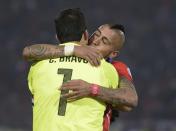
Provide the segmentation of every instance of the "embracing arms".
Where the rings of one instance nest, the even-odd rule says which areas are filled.
[[[28,61],[38,60],[42,60],[47,59],[56,58],[60,57],[65,56],[64,51],[64,46],[60,45],[61,46],[56,45],[46,44],[34,44],[36,45],[26,46],[23,50],[23,54],[22,54],[24,59]],[[99,65],[101,60],[103,57],[100,52],[99,52],[95,49],[89,46],[83,45],[85,46],[74,46],[74,50],[73,55],[83,58],[90,62],[90,64],[94,66],[98,66]]]
[[[122,76],[121,78],[120,76],[119,87],[121,88],[114,89],[110,89],[103,87],[100,86],[100,90],[99,95],[94,98],[100,100],[101,100],[107,103],[114,105],[115,108],[121,111],[129,111],[136,106],[137,106],[138,98],[136,91],[132,82]],[[64,46],[53,45],[47,44],[35,44],[37,45],[33,45],[25,47],[23,51],[23,57],[28,61],[35,60],[39,60],[55,58],[64,56]],[[72,92],[72,94],[66,94],[62,97],[66,97],[68,99],[73,99],[71,98],[77,99],[91,95],[90,94],[90,89],[91,83],[88,83],[82,80],[74,80],[64,84],[61,89],[63,90],[66,89],[72,89],[77,92]],[[96,50],[93,48],[83,45],[85,46],[75,46],[74,49],[74,55],[85,59],[89,61],[91,65],[96,66],[100,65],[100,60],[102,59],[102,55]]]
[[[122,111],[130,111],[135,107],[137,106],[138,97],[137,96],[136,91],[133,84],[128,80],[124,77],[121,77],[120,80],[120,88],[116,89],[110,89],[105,87],[99,86],[99,92],[97,96],[93,96],[94,98],[98,100],[103,101],[114,106],[115,109]],[[74,100],[82,98],[91,96],[92,98],[90,86],[91,88],[92,84],[82,80],[72,80],[62,85],[61,90],[72,90],[72,92],[64,95],[61,97],[65,97],[69,100]]]
[[[47,44],[35,44],[37,45],[26,46],[23,50],[23,55],[24,59],[28,61],[37,60],[42,60],[47,59],[60,57],[64,56],[64,46],[60,46]]]

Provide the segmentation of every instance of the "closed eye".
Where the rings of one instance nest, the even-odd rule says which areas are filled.
[[[105,45],[110,45],[111,43],[106,37],[102,37],[102,40]]]

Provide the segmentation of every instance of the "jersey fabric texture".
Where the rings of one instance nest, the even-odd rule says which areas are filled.
[[[106,104],[89,97],[83,98],[75,101],[69,102],[70,101],[61,102],[60,95],[61,97],[61,92],[59,89],[61,85],[65,82],[69,80],[77,79],[81,79],[91,83],[97,84],[105,87],[114,88],[118,88],[118,75],[114,67],[103,59],[99,67],[93,67],[85,60],[81,58],[74,56],[67,56],[54,59],[49,59],[40,61],[32,65],[29,72],[28,78],[28,82],[29,88],[34,97],[33,116],[33,131],[103,131],[103,117],[106,106]],[[65,44],[70,45],[75,44],[71,42]]]

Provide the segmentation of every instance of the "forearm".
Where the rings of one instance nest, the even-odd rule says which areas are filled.
[[[47,44],[38,44],[34,45],[28,46],[23,49],[23,55],[24,59],[25,59],[29,61],[34,60],[40,60],[52,58],[56,58],[64,56],[64,46],[51,45]]]
[[[120,81],[119,86],[122,88],[112,89],[101,87],[100,86],[100,90],[98,96],[96,96],[97,98],[98,99],[103,101],[112,105],[116,108],[117,106],[117,109],[121,108],[123,112],[123,109],[126,110],[124,109],[131,110],[126,108],[132,108],[136,106],[137,106],[137,95],[133,84],[125,78],[121,78]],[[130,85],[130,89],[129,87]]]
[[[98,99],[114,106],[123,104],[124,105],[129,106],[133,106],[132,102],[128,99],[127,98],[127,92],[125,88],[123,89],[109,89],[104,87],[100,87],[100,89],[99,94],[95,97]],[[130,97],[129,95],[128,97]]]
[[[87,82],[83,80],[72,80],[65,83],[64,83],[60,89],[61,90],[72,90],[72,92],[64,94],[62,97],[65,97],[68,101],[80,99],[88,96],[100,101],[113,105],[114,108],[120,111],[129,111],[136,106],[137,106],[137,95],[134,87],[133,84],[125,78],[121,77],[120,80],[120,88],[115,89],[111,89],[97,85],[92,84]]]

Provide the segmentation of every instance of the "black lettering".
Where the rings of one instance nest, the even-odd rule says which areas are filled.
[[[78,57],[78,62],[80,63],[82,59],[83,58]]]
[[[60,57],[59,62],[64,62],[64,57]]]
[[[88,61],[84,59],[83,58],[83,63],[88,63]]]
[[[72,61],[77,62],[77,57],[73,56],[71,62],[74,62]]]
[[[53,63],[55,61],[53,59],[49,59],[49,63]]]
[[[70,62],[70,60],[71,56],[65,56],[67,57],[63,57],[65,58],[65,62]]]
[[[59,62],[79,62],[79,63],[83,62],[84,63],[88,63],[88,61],[82,58],[74,56],[64,56],[66,57],[61,57],[59,58]],[[50,58],[50,63],[53,63],[55,61],[51,59]]]

